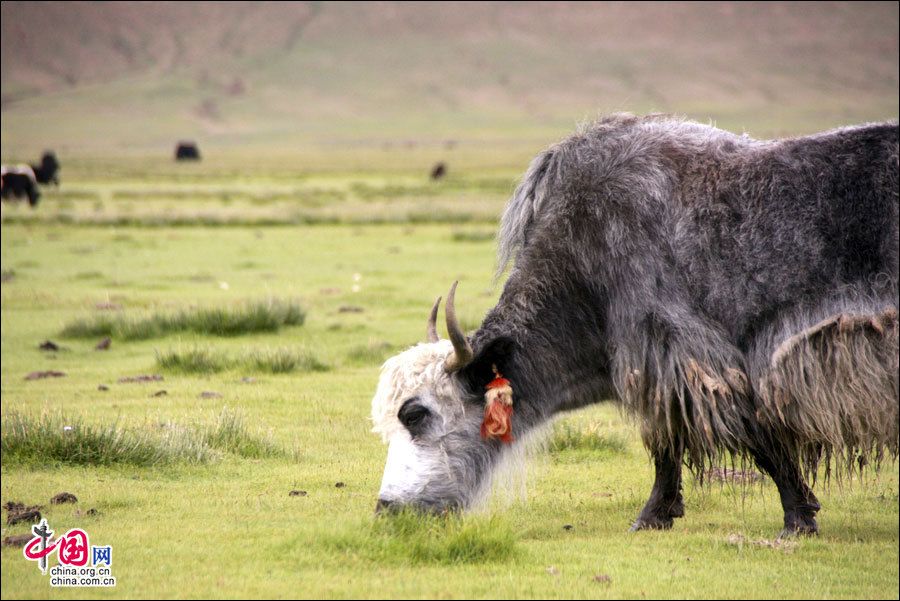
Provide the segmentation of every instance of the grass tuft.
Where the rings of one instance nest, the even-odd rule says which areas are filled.
[[[236,307],[224,308],[192,308],[173,313],[158,312],[139,318],[123,315],[97,315],[76,319],[65,325],[60,335],[67,338],[86,338],[109,337],[122,340],[144,340],[181,332],[188,332],[225,337],[264,332],[275,332],[286,326],[298,326],[304,324],[306,313],[296,301],[266,301],[248,302]]]
[[[549,452],[556,453],[567,451],[584,451],[617,454],[621,454],[627,452],[627,441],[623,436],[615,433],[607,433],[601,432],[602,423],[593,423],[580,427],[576,427],[568,423],[555,426],[553,435],[549,443]]]
[[[2,426],[2,462],[4,466],[19,464],[47,467],[60,464],[99,466],[118,464],[146,467],[176,462],[204,463],[210,460],[210,448],[193,438],[185,429],[169,429],[160,436],[149,430],[126,429],[117,422],[97,425],[84,423],[81,418],[70,418],[60,413],[31,416],[13,412],[4,416]]]
[[[364,525],[356,525],[322,542],[334,551],[380,563],[425,564],[473,564],[500,563],[510,560],[516,553],[516,538],[512,527],[500,517],[494,516],[424,515],[410,511],[403,511],[397,514],[382,516]]]
[[[372,364],[380,365],[391,355],[395,347],[386,341],[370,340],[367,344],[354,346],[347,352],[346,356],[348,360],[355,363]]]
[[[105,314],[89,317],[91,318],[80,318],[73,320],[66,324],[60,334],[62,337],[71,338],[88,338],[111,337],[117,321],[110,316]]]
[[[119,464],[141,467],[148,467],[178,463],[201,464],[215,460],[223,452],[246,458],[285,456],[285,451],[275,444],[269,435],[249,431],[239,413],[225,408],[212,424],[186,426],[174,423],[166,423],[159,426],[124,427],[117,422],[102,424],[87,424],[79,417],[72,417],[59,413],[45,413],[36,416],[12,412],[2,416],[2,463],[4,467],[14,465],[45,467],[61,465],[104,466]]]
[[[330,367],[318,359],[315,354],[308,350],[282,349],[255,351],[246,357],[243,362],[245,366],[252,367],[259,371],[275,374],[294,372],[327,371]]]
[[[301,372],[326,371],[331,368],[319,359],[313,352],[305,349],[271,349],[255,350],[237,357],[233,357],[224,352],[211,349],[193,348],[185,350],[172,350],[156,353],[156,364],[159,369],[182,374],[206,374],[217,373],[231,369],[246,371],[258,371],[274,374]]]
[[[205,445],[211,448],[230,453],[246,458],[283,457],[286,453],[271,439],[271,434],[253,433],[249,431],[240,412],[223,408],[216,421],[211,425],[199,429],[199,437]]]
[[[277,301],[248,303],[236,309],[210,308],[179,313],[174,322],[173,331],[186,330],[202,334],[221,336],[234,336],[249,333],[278,331],[282,326],[299,326],[305,322],[305,313],[296,302]]]
[[[188,350],[178,351],[171,350],[161,353],[157,351],[156,358],[157,367],[170,372],[186,374],[194,374],[199,373],[204,374],[217,373],[228,369],[232,364],[231,360],[224,353],[202,348],[193,348]]]

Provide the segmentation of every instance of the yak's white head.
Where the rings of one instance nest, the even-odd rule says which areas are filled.
[[[454,307],[455,282],[448,296],[446,311],[450,340],[438,340],[436,321],[440,298],[434,304],[428,324],[428,342],[421,343],[391,358],[384,364],[372,405],[373,428],[389,445],[387,460],[378,499],[377,509],[408,507],[438,512],[469,507],[484,493],[490,482],[490,474],[501,452],[499,441],[482,439],[479,429],[485,414],[483,393],[470,392],[459,372],[473,361],[473,352],[456,319]]]

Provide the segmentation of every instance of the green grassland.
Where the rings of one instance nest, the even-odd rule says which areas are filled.
[[[324,157],[311,153],[248,162],[246,155],[216,157],[195,165],[177,165],[168,157],[128,157],[116,161],[100,158],[81,158],[67,162],[62,170],[65,186],[44,188],[41,210],[33,212],[26,203],[4,204],[0,210],[4,223],[48,222],[105,225],[243,225],[417,223],[479,223],[496,221],[516,182],[518,165],[526,164],[529,157],[521,147],[509,154],[496,148],[449,150],[438,147],[426,150],[416,148],[370,151],[355,149],[327,152]],[[448,164],[447,176],[435,182],[429,178],[430,169],[440,160]]]
[[[626,532],[650,490],[652,469],[632,424],[608,403],[564,417],[529,464],[526,491],[501,489],[487,508],[459,519],[374,518],[373,511],[387,449],[369,430],[368,410],[381,362],[388,354],[421,340],[430,302],[459,278],[457,301],[464,326],[474,328],[500,292],[492,284],[495,219],[516,177],[510,164],[463,169],[432,185],[421,172],[434,157],[419,158],[420,165],[399,159],[374,171],[298,170],[276,165],[238,179],[244,195],[227,203],[218,196],[237,187],[226,165],[173,166],[165,164],[87,160],[66,168],[64,187],[48,193],[38,211],[4,207],[2,234],[2,500],[40,504],[53,529],[85,528],[94,544],[113,544],[116,589],[54,589],[17,547],[2,549],[3,598],[167,597],[536,597],[763,598],[896,597],[898,581],[898,471],[895,463],[821,490],[820,537],[774,544],[782,518],[776,489],[770,481],[749,485],[686,485],[687,514],[670,532]],[[294,210],[332,210],[339,218],[306,223],[273,209],[271,221],[258,218],[261,197],[282,194]],[[302,196],[309,190],[341,191],[319,208]],[[49,505],[49,498],[64,490],[79,497],[76,505]],[[233,325],[223,332],[206,327],[210,313]],[[29,372],[59,370],[65,377],[25,380]],[[198,219],[236,207],[227,223]],[[406,203],[420,214],[451,215],[428,222],[410,216]],[[159,374],[162,381],[120,382],[120,378]],[[3,536],[26,533],[27,525],[3,526]],[[37,349],[48,338],[63,347],[54,353]],[[108,351],[93,350],[106,334],[112,339]]]

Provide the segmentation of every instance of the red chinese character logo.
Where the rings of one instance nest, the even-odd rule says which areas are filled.
[[[80,529],[72,529],[59,539],[57,550],[58,559],[60,564],[81,567],[85,566],[88,562],[89,546],[87,533]]]
[[[27,559],[32,560],[38,560],[44,558],[56,549],[57,543],[53,543],[52,545],[36,549],[37,546],[42,543],[42,538],[37,537],[28,542],[24,549],[24,554]]]

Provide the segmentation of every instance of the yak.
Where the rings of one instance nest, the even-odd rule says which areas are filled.
[[[40,191],[37,184],[37,180],[34,172],[30,166],[23,164],[18,165],[3,165],[0,169],[0,195],[5,200],[17,200],[23,197],[27,197],[30,206],[34,207],[38,204],[40,197]]]
[[[512,265],[498,302],[471,336],[465,335],[456,318],[454,284],[445,303],[449,340],[439,340],[435,326],[440,297],[431,309],[427,340],[385,361],[372,403],[373,428],[389,445],[376,512],[404,508],[442,512],[469,508],[486,493],[496,467],[557,414],[612,398],[636,421],[655,468],[653,491],[631,530],[670,528],[683,513],[682,467],[701,477],[705,468],[724,460],[752,461],[775,482],[782,502],[785,534],[816,534],[819,503],[808,483],[823,464],[843,474],[868,461],[897,458],[898,439],[898,124],[894,122],[847,127],[804,137],[762,141],[671,116],[615,114],[591,124],[536,156],[504,211],[500,226],[498,278]]]
[[[430,173],[430,178],[435,181],[442,179],[446,175],[447,169],[445,162],[437,162],[433,167]]]
[[[58,173],[60,168],[60,164],[54,152],[50,150],[43,152],[40,165],[30,165],[33,171],[37,182],[43,185],[52,183],[57,186],[59,185],[59,178]]]
[[[199,149],[195,142],[189,141],[181,141],[176,145],[175,157],[176,161],[194,160],[199,161],[201,157],[200,154]]]

